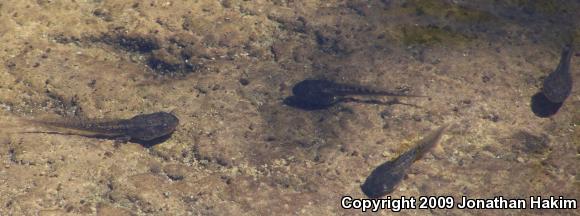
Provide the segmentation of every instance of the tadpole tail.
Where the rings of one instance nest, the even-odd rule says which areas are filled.
[[[437,129],[431,132],[422,139],[419,141],[414,150],[415,152],[416,150],[415,160],[418,160],[422,158],[424,154],[437,145],[441,139],[443,135],[450,126],[451,125],[450,123],[446,123],[441,126]]]
[[[34,125],[39,125],[47,127],[68,128],[81,128],[86,127],[86,126],[83,121],[68,119],[47,119],[43,120],[31,119],[23,119],[23,121],[29,124]]]
[[[347,102],[362,103],[369,104],[386,105],[391,106],[389,105],[394,105],[396,104],[409,106],[417,108],[423,108],[423,107],[413,104],[412,104],[401,102],[397,99],[392,100],[384,101],[373,99],[367,99],[367,100],[352,98],[342,98],[340,102]]]
[[[421,95],[409,94],[401,93],[397,93],[389,91],[382,91],[366,90],[367,89],[359,91],[354,92],[342,93],[342,95],[358,95],[363,96],[367,95],[376,96],[381,96],[400,97],[420,97],[424,98],[429,96]]]
[[[410,94],[397,92],[385,90],[379,90],[371,88],[360,86],[345,85],[341,85],[338,87],[333,89],[334,93],[337,93],[341,95],[368,95],[381,96],[402,97],[427,97],[429,96]]]
[[[122,136],[120,135],[107,135],[95,133],[91,133],[85,132],[86,133],[80,132],[77,133],[73,132],[67,132],[49,131],[19,131],[21,132],[16,132],[14,133],[21,134],[42,134],[61,135],[66,135],[64,136],[70,135],[86,137],[93,138],[105,139]]]
[[[74,133],[65,132],[49,131],[20,131],[15,133],[22,134],[48,134],[65,135],[78,135],[80,136],[82,134]]]
[[[109,125],[115,126],[113,125],[119,124],[119,120],[103,119],[76,118],[65,117],[61,119],[50,118],[46,119],[23,119],[23,121],[29,124],[34,125],[38,125],[50,128],[58,128],[78,130],[98,130],[99,127],[103,127]]]
[[[556,70],[556,71],[561,72],[568,72],[569,70],[571,58],[574,54],[574,52],[572,47],[569,43],[568,45],[565,45],[563,49],[562,49],[560,61],[557,69]]]
[[[422,95],[406,94],[402,93],[398,93],[387,91],[371,91],[371,92],[359,94],[362,95],[372,95],[383,96],[400,97],[420,97],[422,98],[427,97],[429,96]]]

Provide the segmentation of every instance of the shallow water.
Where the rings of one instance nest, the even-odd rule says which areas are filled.
[[[0,131],[0,214],[61,214],[250,215],[320,215],[357,214],[361,210],[344,210],[339,206],[342,195],[364,198],[359,186],[376,166],[399,155],[430,131],[445,123],[455,122],[440,143],[440,148],[414,163],[391,197],[452,195],[457,202],[462,195],[472,198],[527,198],[531,196],[561,196],[579,200],[580,98],[577,85],[573,87],[571,96],[552,114],[540,117],[531,109],[532,97],[541,90],[543,79],[557,67],[562,46],[574,38],[576,50],[580,50],[579,1],[428,1],[239,1],[235,0],[213,1],[8,1],[0,2],[0,62],[0,127],[8,128]],[[133,143],[118,145],[112,140],[50,134],[19,134],[12,131],[31,129],[18,118],[77,116],[93,118],[129,118],[138,114],[159,111],[174,112],[181,124],[169,139],[150,148]],[[407,90],[430,98],[401,98],[402,102],[414,104],[423,108],[350,103],[340,104],[325,110],[305,111],[286,106],[281,102],[290,95],[293,84],[308,78],[331,80],[389,90]],[[579,214],[569,210],[481,210],[438,209],[434,210],[402,210],[403,215],[431,213],[457,215]],[[580,80],[580,62],[577,55],[572,57],[571,70],[574,81]]]

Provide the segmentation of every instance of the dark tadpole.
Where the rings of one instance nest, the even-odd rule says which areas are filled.
[[[557,113],[557,112],[563,104],[564,103],[555,103],[549,100],[542,92],[537,92],[531,99],[531,108],[534,114],[539,117],[544,118],[549,117]]]
[[[569,44],[563,48],[559,64],[555,71],[549,74],[545,79],[543,84],[543,88],[542,92],[548,100],[554,103],[563,103],[570,94],[572,87],[572,79],[570,71],[570,63],[573,52],[572,48]]]
[[[567,45],[562,50],[559,64],[557,68],[544,79],[542,91],[532,96],[531,101],[531,109],[536,116],[544,118],[549,117],[557,113],[571,92],[573,83],[570,71],[570,62],[573,54],[573,50],[571,46]]]
[[[450,125],[446,124],[431,132],[416,144],[417,145],[393,160],[385,162],[373,170],[361,186],[362,192],[370,198],[378,198],[386,195],[392,192],[405,176],[409,168],[413,163],[421,158],[428,151],[438,144],[443,134]]]
[[[114,139],[120,142],[133,141],[141,144],[145,146],[151,146],[167,140],[176,129],[179,124],[179,120],[174,114],[165,112],[157,112],[153,113],[137,115],[129,119],[77,119],[67,118],[52,120],[35,120],[37,119],[24,120],[30,123],[37,124],[51,128],[57,129],[57,131],[31,131],[22,133],[43,133],[69,135],[79,135],[88,137]],[[63,132],[65,131],[74,131],[72,132]]]
[[[317,80],[307,79],[295,84],[292,90],[293,95],[286,98],[283,102],[289,106],[305,110],[317,110],[329,108],[339,103],[348,102],[389,105],[396,104],[411,105],[409,104],[402,103],[396,100],[385,102],[377,100],[363,100],[347,97],[345,96],[354,95],[368,95],[383,96],[406,97],[423,97],[425,96],[411,95],[380,90],[376,90],[362,86],[338,83],[327,80]]]

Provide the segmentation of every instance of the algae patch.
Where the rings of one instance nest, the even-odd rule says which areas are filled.
[[[467,35],[454,31],[449,28],[441,27],[431,25],[429,26],[404,26],[400,27],[401,34],[398,38],[406,45],[414,45],[418,44],[423,45],[431,45],[443,43],[448,44],[452,44],[459,45],[467,43],[471,40]]]
[[[534,0],[509,0],[503,2],[506,6],[520,8],[527,12],[532,13],[537,13],[551,15],[556,14],[560,12],[565,11],[568,7],[565,3],[568,1],[552,0],[544,0],[540,1]]]
[[[487,12],[470,8],[460,5],[448,3],[441,1],[420,1],[415,0],[407,2],[406,8],[414,9],[415,14],[421,16],[426,15],[439,18],[452,19],[461,22],[483,22],[492,20],[494,16]]]

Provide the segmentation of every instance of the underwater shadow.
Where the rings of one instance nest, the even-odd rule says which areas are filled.
[[[142,146],[146,148],[150,148],[156,145],[164,142],[169,139],[172,135],[174,133],[171,133],[151,140],[145,141],[141,140],[137,140],[131,139],[130,141],[141,145]]]
[[[537,116],[542,118],[546,118],[551,116],[557,113],[560,108],[563,104],[564,103],[556,103],[549,101],[547,97],[541,92],[537,92],[534,96],[531,97],[531,109],[533,113]]]

